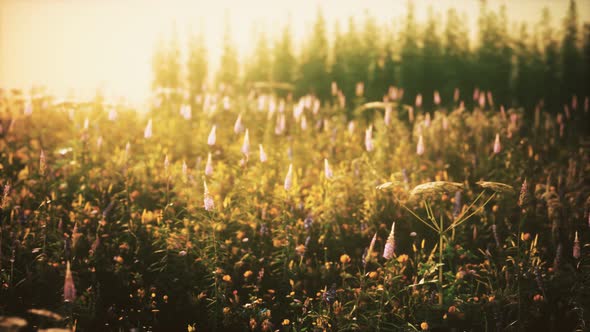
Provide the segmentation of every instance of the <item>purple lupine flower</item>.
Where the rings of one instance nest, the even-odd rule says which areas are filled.
[[[384,120],[385,125],[388,127],[390,126],[392,118],[392,109],[391,105],[388,104],[385,109]]]
[[[247,128],[244,137],[243,144],[241,148],[241,152],[247,157],[249,154],[249,132]]]
[[[262,144],[259,144],[260,161],[260,162],[265,163],[268,159],[266,154],[263,148]]]
[[[365,147],[367,151],[367,152],[371,152],[374,148],[373,140],[372,135],[372,125],[370,125],[369,128],[366,129],[365,136]]]
[[[213,125],[211,130],[209,134],[207,142],[209,146],[211,146],[215,145],[216,141],[216,127],[217,126]]]
[[[500,138],[499,134],[496,134],[496,135],[493,147],[493,153],[495,154],[499,154],[501,151],[502,146],[501,148]]]
[[[331,169],[328,161],[326,157],[324,160],[324,171],[326,179],[331,179],[333,177],[333,173],[332,169]]]
[[[290,164],[289,167],[287,174],[284,181],[284,188],[287,192],[288,191],[292,188],[293,182],[293,177],[292,164]]]
[[[212,154],[210,153],[208,153],[207,162],[205,168],[205,175],[208,176],[212,176],[214,171],[213,169],[212,160]]]
[[[153,133],[152,132],[152,119],[150,119],[144,131],[144,138],[148,139],[152,137]]]
[[[76,297],[76,290],[71,270],[70,263],[68,260],[66,267],[66,271],[64,285],[64,301],[67,302],[71,302],[75,301]]]
[[[206,182],[205,180],[204,182],[204,207],[206,211],[213,211],[214,207],[214,201],[212,196],[209,192]]]
[[[438,106],[441,102],[441,98],[439,93],[438,90],[435,90],[434,93],[434,104]]]
[[[394,222],[391,229],[390,233],[386,241],[385,248],[384,246],[383,258],[388,259],[394,258],[396,246],[395,237],[395,222]]]
[[[237,120],[235,121],[234,128],[234,133],[238,134],[242,132],[244,129],[242,122],[242,115],[241,112],[238,116]]]
[[[419,94],[417,95],[416,96],[415,101],[415,105],[418,109],[419,108],[422,106],[422,96],[423,95]]]
[[[417,147],[416,153],[420,156],[424,154],[425,150],[424,142],[423,140],[423,136],[421,135],[420,134],[418,142]]]

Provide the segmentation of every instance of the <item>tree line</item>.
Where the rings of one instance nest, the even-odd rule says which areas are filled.
[[[364,100],[382,100],[394,86],[403,89],[402,102],[413,104],[419,94],[426,108],[436,102],[434,95],[438,94],[443,103],[456,103],[459,99],[469,103],[474,101],[471,95],[474,91],[492,91],[495,104],[530,108],[542,104],[546,107],[556,109],[567,104],[574,107],[590,94],[590,22],[580,26],[576,1],[570,0],[568,9],[559,29],[555,29],[549,8],[544,8],[537,23],[533,24],[508,22],[505,6],[494,11],[482,0],[478,15],[476,39],[470,38],[466,15],[453,8],[448,9],[444,20],[430,9],[425,24],[417,23],[413,3],[409,1],[407,13],[398,29],[377,24],[375,19],[366,11],[361,24],[351,17],[346,22],[336,21],[332,36],[328,36],[327,23],[320,9],[317,14],[311,33],[299,46],[300,51],[296,52],[290,24],[286,24],[277,38],[271,41],[262,30],[253,35],[254,51],[241,62],[232,38],[230,21],[226,19],[222,54],[218,71],[211,74],[203,33],[192,36],[189,42],[187,62],[183,64],[180,59],[180,42],[176,35],[156,47],[153,58],[154,88],[188,89],[192,95],[199,94],[207,83],[211,82],[235,89],[247,89],[255,82],[279,82],[292,84],[295,96],[311,93],[326,101],[337,94],[350,101],[362,94]]]

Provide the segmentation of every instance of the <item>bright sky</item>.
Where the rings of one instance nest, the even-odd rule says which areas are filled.
[[[0,87],[28,88],[33,84],[46,85],[53,93],[64,95],[71,91],[84,95],[92,95],[99,86],[112,96],[124,96],[137,102],[148,95],[151,83],[151,59],[156,41],[161,37],[167,37],[175,24],[182,42],[191,31],[204,29],[213,66],[220,54],[225,11],[229,9],[234,39],[241,55],[247,54],[251,48],[254,22],[260,24],[272,35],[279,32],[283,24],[291,17],[294,36],[298,41],[308,32],[315,17],[316,8],[321,5],[331,30],[335,20],[344,20],[351,15],[362,16],[366,8],[380,23],[399,24],[406,12],[406,0],[302,0],[290,1],[268,0],[216,0],[212,1],[194,0],[0,0]],[[551,9],[554,25],[560,24],[568,4],[567,0],[488,0],[490,7],[495,8],[506,3],[510,20],[538,21],[542,7],[547,6]],[[470,14],[466,24],[474,27],[477,17],[479,0],[414,0],[418,21],[425,20],[430,5],[438,15],[444,13],[450,4],[463,13]],[[578,0],[578,11],[582,20],[588,21],[590,17],[590,0]]]

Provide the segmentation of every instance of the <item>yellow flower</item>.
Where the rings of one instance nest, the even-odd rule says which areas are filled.
[[[351,260],[350,256],[346,254],[343,254],[342,256],[341,254],[340,261],[342,264],[346,264],[350,262]]]
[[[429,326],[427,322],[422,322],[420,325],[421,329],[425,331],[429,329]]]
[[[248,279],[251,275],[252,277],[253,272],[250,270],[246,270],[248,271],[245,271],[243,275],[245,279]]]
[[[285,326],[289,325],[290,323],[289,319],[285,319],[282,321],[282,325]]]
[[[232,279],[230,275],[224,275],[222,278],[223,281],[228,282],[228,283],[232,281]]]
[[[376,279],[378,277],[378,273],[374,271],[373,271],[369,273],[369,278],[374,279]]]
[[[407,262],[409,258],[407,254],[403,254],[397,257],[397,261],[402,264]]]

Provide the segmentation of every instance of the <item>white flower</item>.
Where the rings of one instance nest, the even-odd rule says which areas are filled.
[[[212,176],[213,174],[212,156],[210,152],[208,155],[206,166],[205,169],[205,175],[208,176]]]
[[[372,125],[370,125],[369,128],[366,129],[365,136],[365,146],[367,151],[370,152],[374,149],[373,141],[372,136]]]
[[[209,146],[211,146],[215,145],[216,141],[216,127],[214,124],[209,134],[207,142]]]
[[[260,161],[263,163],[267,161],[267,156],[263,148],[262,144],[259,144],[260,157]]]
[[[243,131],[242,118],[242,114],[240,113],[234,125],[234,132],[237,134]]]
[[[333,176],[333,172],[331,168],[330,167],[329,163],[327,159],[324,159],[324,166],[325,176],[327,179],[331,179]]]
[[[284,185],[284,189],[288,191],[289,190],[292,188],[293,181],[293,177],[292,164],[290,164],[289,167],[287,174],[285,178]]]
[[[423,138],[422,134],[421,136],[420,134],[418,142],[417,147],[416,153],[420,156],[424,154],[425,150]]]
[[[249,155],[249,132],[247,128],[244,137],[243,144],[241,150],[242,153],[247,156]]]
[[[390,259],[394,257],[396,244],[395,241],[395,221],[392,225],[392,226],[391,230],[386,242],[384,249],[383,256],[386,259]]]
[[[212,211],[214,208],[214,201],[212,196],[210,194],[206,183],[204,180],[204,207],[206,211]]]
[[[152,119],[150,119],[144,131],[144,138],[148,139],[152,137]]]
[[[501,146],[499,134],[496,134],[496,135],[493,147],[493,153],[496,154],[500,153],[502,148]]]

